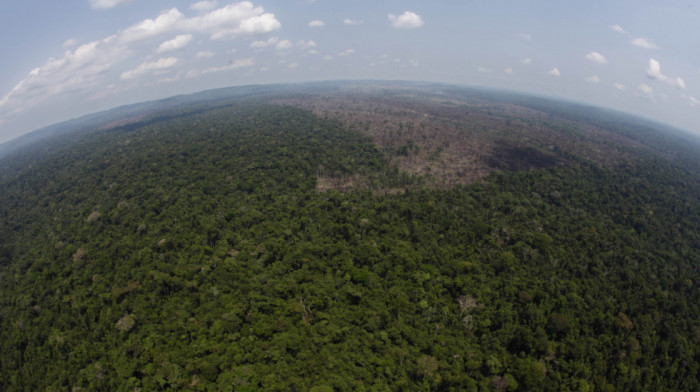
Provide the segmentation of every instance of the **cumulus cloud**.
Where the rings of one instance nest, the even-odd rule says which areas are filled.
[[[606,58],[601,54],[597,52],[593,51],[585,55],[585,58],[590,61],[600,64],[605,64],[608,62]]]
[[[526,58],[521,60],[520,59],[520,63],[525,65],[529,65],[532,61],[531,58]]]
[[[316,47],[316,43],[312,40],[307,41],[303,40],[301,40],[296,43],[296,46],[304,50],[311,49]]]
[[[681,89],[685,89],[686,87],[684,81],[680,77],[672,78],[665,75],[661,72],[661,67],[659,62],[651,57],[647,70],[647,74],[649,78],[653,79],[657,79],[662,81],[673,86],[675,86]]]
[[[600,78],[596,75],[595,75],[588,77],[584,78],[584,81],[595,84],[600,82]]]
[[[424,25],[424,21],[422,20],[421,16],[413,12],[409,11],[405,11],[403,14],[399,15],[389,14],[388,17],[391,23],[394,28],[403,29],[411,29],[418,28]]]
[[[654,99],[653,92],[653,88],[643,83],[638,88],[638,95],[649,99]]]
[[[176,50],[182,48],[188,44],[192,40],[193,36],[190,34],[185,34],[183,35],[179,35],[172,39],[162,43],[157,50],[157,53],[162,53]]]
[[[652,42],[645,38],[640,37],[630,41],[631,44],[638,47],[649,49],[657,49],[658,47]]]
[[[505,73],[509,75],[512,75],[513,73],[513,72],[512,68],[507,68],[504,70],[504,74]]]
[[[124,80],[135,78],[144,74],[154,71],[167,69],[172,67],[178,62],[177,58],[171,57],[167,58],[162,58],[158,60],[150,62],[145,62],[141,64],[137,67],[131,70],[122,73],[120,78]]]
[[[154,19],[146,19],[120,32],[120,40],[127,43],[143,40],[174,31],[210,33],[212,39],[228,38],[243,35],[263,34],[277,30],[282,26],[272,13],[265,13],[263,7],[255,7],[249,0],[238,3],[230,4],[198,16],[187,18],[176,8],[165,11]]]
[[[184,16],[176,7],[162,13],[154,19],[146,19],[136,24],[129,27],[121,32],[119,36],[121,41],[125,43],[130,43],[154,37],[174,30],[178,23],[184,19]]]
[[[279,41],[276,45],[276,49],[278,50],[282,50],[291,48],[293,46],[291,42],[288,40],[281,40],[283,41]]]
[[[640,38],[635,38],[630,41],[630,44],[639,47],[647,49],[659,49],[653,42],[648,39],[643,37],[638,37]],[[619,25],[615,24],[610,26],[611,29],[617,32],[625,35],[630,38],[633,36],[626,31]]]
[[[252,48],[265,48],[269,46],[277,44],[279,40],[279,38],[275,37],[270,37],[270,38],[264,41],[255,41],[250,44],[251,49]]]
[[[203,1],[199,1],[190,5],[189,8],[196,11],[202,11],[200,12],[208,11],[216,7],[218,3],[216,0],[209,1],[205,0]]]
[[[617,82],[613,83],[614,88],[621,91],[626,89],[626,86],[623,85]]]
[[[162,53],[185,45],[198,34],[208,34],[212,38],[233,38],[245,35],[263,34],[282,28],[280,23],[272,13],[266,13],[262,7],[256,7],[248,0],[216,8],[214,1],[192,3],[191,9],[198,11],[194,16],[187,16],[176,8],[167,9],[154,17],[146,19],[117,31],[108,37],[79,46],[76,40],[68,40],[64,46],[75,50],[66,50],[63,55],[50,59],[30,72],[5,95],[0,95],[0,121],[10,115],[27,109],[55,95],[82,94],[89,99],[96,99],[135,87],[135,84],[121,84],[120,80],[131,79],[141,74],[173,66],[174,62],[168,58],[157,60],[142,58],[138,67],[131,69],[124,67],[124,62],[140,52],[135,44],[143,42],[152,43],[156,40],[162,40],[156,48]],[[126,1],[91,1],[91,5],[96,8],[111,8]],[[161,42],[170,37],[176,37],[169,41]]]
[[[616,25],[611,25],[610,28],[615,31],[619,33],[625,34],[626,33],[624,29],[619,25],[615,24]]]
[[[346,56],[351,55],[355,53],[355,50],[353,49],[346,49],[346,50],[338,54],[338,56]]]
[[[364,21],[360,20],[354,20],[346,18],[345,20],[344,18],[344,24],[347,25],[360,25],[364,23]]]
[[[477,69],[478,72],[482,73],[486,73],[490,72],[490,70],[482,66],[478,66]]]
[[[531,36],[530,34],[522,33],[517,33],[517,37],[524,40],[529,41],[531,40]]]
[[[560,72],[557,67],[553,68],[547,72],[547,75],[556,77],[560,77]]]
[[[66,51],[61,58],[51,58],[42,66],[34,69],[21,81],[0,99],[0,116],[18,112],[31,106],[48,97],[60,94],[82,92],[100,85],[103,78],[114,65],[129,55],[128,49],[118,45],[114,45],[115,37],[111,36],[104,39],[84,44],[72,51]]]
[[[321,27],[325,26],[325,23],[323,21],[319,20],[313,20],[308,23],[309,28],[310,27]]]
[[[113,8],[117,6],[130,3],[135,0],[89,0],[89,3],[92,9],[106,9]]]
[[[243,1],[243,2],[227,5],[202,15],[190,18],[184,19],[178,22],[178,27],[184,30],[207,33],[212,33],[211,38],[215,39],[230,38],[242,35],[261,34],[272,32],[281,28],[281,23],[275,18],[274,14],[269,13],[265,13],[263,7],[255,7],[250,1]]]
[[[651,78],[661,79],[665,79],[667,77],[661,73],[661,70],[660,63],[656,60],[652,58],[652,59],[649,60],[649,65],[647,69],[647,75]]]

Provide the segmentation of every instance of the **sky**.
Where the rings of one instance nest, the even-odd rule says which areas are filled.
[[[693,1],[655,0],[606,1],[516,0],[400,0],[256,0],[250,1],[198,0],[2,0],[0,7],[0,144],[42,126],[121,105],[228,86],[332,80],[367,79],[429,81],[504,89],[570,100],[644,116],[700,135],[700,3]]]

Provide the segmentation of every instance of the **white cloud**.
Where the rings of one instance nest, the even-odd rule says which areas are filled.
[[[614,88],[621,91],[626,89],[626,86],[623,85],[617,82],[613,83]]]
[[[309,28],[310,27],[321,27],[325,26],[325,23],[323,21],[319,20],[313,20],[308,23]]]
[[[65,41],[62,46],[63,48],[67,48],[75,46],[78,42],[76,39],[69,39]]]
[[[682,94],[684,95],[681,95],[682,98],[687,100],[690,106],[694,107],[699,106],[700,106],[700,100],[699,100],[693,96]]]
[[[360,20],[354,20],[346,18],[345,20],[344,18],[344,24],[347,25],[360,25],[364,23],[364,21]]]
[[[334,59],[333,58],[333,56],[331,55],[325,55],[323,58],[323,60],[327,60],[326,61]]]
[[[130,3],[135,0],[89,0],[89,3],[92,9],[106,9],[113,8],[117,6]]]
[[[268,33],[280,29],[281,25],[272,13],[265,13],[263,7],[255,7],[250,1],[244,1],[239,3],[230,4],[212,11],[203,15],[182,20],[178,24],[178,28],[188,31],[211,33],[211,39],[231,38],[242,35],[251,35]]]
[[[521,60],[520,59],[520,63],[525,65],[529,65],[532,61],[531,58],[526,58]]]
[[[280,40],[276,37],[270,37],[268,40],[264,41],[255,41],[250,44],[251,49],[252,48],[264,48],[273,45],[278,44],[276,43]]]
[[[288,63],[287,68],[288,68],[292,69],[297,67],[298,65],[298,63],[294,62],[289,64]]]
[[[131,70],[122,73],[120,78],[124,80],[134,78],[150,72],[152,71],[161,70],[173,67],[178,61],[177,58],[171,57],[167,58],[162,58],[158,60],[150,62],[145,62],[141,64],[137,67]]]
[[[513,73],[513,72],[512,68],[507,68],[504,70],[504,74],[505,73],[509,75],[512,75]]]
[[[478,66],[477,71],[481,73],[486,73],[490,72],[490,70],[482,66]]]
[[[205,0],[203,1],[199,1],[190,5],[189,8],[193,10],[202,12],[211,10],[217,6],[218,2],[215,0],[209,1]]]
[[[213,52],[209,51],[199,51],[196,55],[197,58],[199,59],[206,58],[210,58],[214,57],[215,54]]]
[[[600,78],[596,75],[595,75],[588,77],[584,78],[584,81],[595,84],[600,82]]]
[[[138,23],[127,28],[119,34],[120,39],[122,42],[129,43],[154,37],[171,31],[175,29],[178,23],[184,19],[184,15],[176,8],[173,8],[162,13],[154,19],[146,19]]]
[[[638,88],[638,95],[650,99],[654,100],[653,92],[653,88],[643,83]]]
[[[307,41],[303,40],[301,40],[296,43],[296,46],[304,50],[311,49],[316,47],[316,43],[312,40]]]
[[[254,66],[256,64],[252,58],[248,58],[244,59],[240,59],[225,66],[208,68],[200,72],[203,74],[213,73],[226,71],[230,71],[242,68],[246,68]]]
[[[661,67],[659,62],[651,57],[647,70],[647,74],[649,78],[653,79],[657,79],[662,81],[673,86],[675,86],[681,89],[685,89],[686,87],[684,81],[679,77],[675,78],[671,78],[665,75],[661,71]]]
[[[615,24],[617,25],[611,25],[610,28],[615,31],[620,33],[625,34],[626,33],[624,29],[619,25]]]
[[[162,13],[154,19],[146,19],[126,29],[120,33],[120,40],[128,43],[150,38],[176,30],[190,32],[212,33],[212,39],[217,39],[247,35],[268,33],[279,29],[281,25],[272,13],[264,13],[263,7],[254,7],[250,1],[244,1],[239,3],[231,4],[199,16],[186,18],[176,7]]]
[[[647,75],[652,78],[664,79],[667,78],[666,76],[661,73],[660,67],[660,63],[656,60],[652,58],[652,59],[649,60],[649,65],[647,69]]]
[[[547,72],[547,75],[556,77],[560,77],[560,72],[557,67],[553,68]]]
[[[608,62],[606,58],[601,54],[597,52],[593,51],[584,56],[587,60],[600,64],[605,64]]]
[[[202,3],[193,7],[201,11],[198,16],[187,17],[176,8],[167,9],[154,17],[146,19],[118,31],[108,37],[79,46],[76,40],[66,41],[66,48],[74,48],[55,58],[50,58],[42,65],[34,69],[8,92],[0,97],[0,121],[6,120],[7,116],[26,110],[51,97],[59,95],[70,96],[81,95],[90,99],[97,99],[136,87],[133,83],[119,83],[120,76],[126,79],[138,76],[140,72],[154,71],[151,67],[172,65],[172,61],[142,58],[139,67],[132,69],[126,68],[123,63],[138,53],[135,43],[147,41],[164,40],[168,35],[175,36],[199,33],[210,34],[212,38],[220,38],[267,33],[282,28],[280,23],[272,13],[265,13],[262,7],[256,7],[249,1],[243,1],[208,11],[204,8],[215,6],[214,2]],[[107,8],[127,3],[123,1],[92,1],[91,5],[98,8]],[[163,44],[163,51],[184,44],[181,38],[167,44],[156,41],[156,45]],[[239,61],[238,66],[246,63]]]
[[[172,39],[162,43],[157,50],[157,53],[162,53],[175,50],[182,48],[188,44],[192,40],[193,36],[190,34],[186,34],[184,35],[179,35]]]
[[[61,94],[69,94],[85,92],[103,84],[104,78],[112,67],[129,55],[128,49],[120,45],[114,45],[115,37],[111,36],[104,39],[81,45],[73,51],[66,51],[61,58],[50,58],[43,66],[33,69],[26,78],[19,82],[6,94],[0,98],[0,117],[24,110],[49,97]]]
[[[338,54],[338,56],[347,56],[355,53],[355,50],[353,49],[346,49],[346,50]]]
[[[293,46],[291,42],[287,40],[282,40],[276,44],[276,49],[278,50],[282,50],[291,48]]]
[[[518,33],[517,36],[518,37],[524,40],[529,41],[531,40],[531,35],[529,34],[522,33]]]
[[[405,11],[403,14],[396,16],[398,15],[389,14],[388,17],[391,23],[394,28],[405,29],[411,29],[418,28],[424,25],[424,21],[422,20],[421,16],[413,12],[409,11]]]
[[[647,39],[646,38],[642,38],[640,37],[630,41],[631,44],[638,47],[649,49],[657,49],[658,47],[653,43]]]

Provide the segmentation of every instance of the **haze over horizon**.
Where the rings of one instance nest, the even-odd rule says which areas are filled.
[[[83,0],[69,3],[9,0],[0,4],[2,48],[0,87],[0,144],[42,126],[121,105],[227,86],[341,79],[384,79],[441,82],[499,88],[566,99],[640,115],[700,135],[700,56],[695,38],[700,7],[688,1],[640,1],[568,3],[541,1],[523,3],[514,1],[477,3],[446,1],[333,2],[326,0],[185,1],[143,0]]]

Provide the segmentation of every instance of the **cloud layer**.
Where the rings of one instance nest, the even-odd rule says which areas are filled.
[[[193,40],[196,34],[205,34],[212,40],[269,33],[280,29],[281,24],[272,13],[266,13],[262,7],[256,7],[249,1],[228,4],[216,9],[217,1],[200,1],[189,6],[199,14],[189,17],[176,8],[165,10],[154,18],[145,19],[104,38],[78,46],[75,50],[68,50],[60,58],[51,58],[43,65],[34,69],[5,95],[0,98],[0,117],[21,111],[57,94],[88,92],[98,90],[105,96],[110,88],[115,88],[114,69],[120,67],[125,68],[124,63],[137,54],[136,46],[165,38],[169,35],[174,37],[156,44],[155,53],[165,53],[183,48]],[[142,55],[142,59],[138,66],[116,74],[123,81],[130,80],[146,74],[170,69],[182,61],[173,56],[154,60]],[[129,0],[94,0],[89,3],[94,8],[109,8],[130,2]],[[226,69],[236,69],[251,64],[252,60],[247,59],[243,62],[234,62],[234,66]],[[293,45],[288,41],[278,43],[280,48],[288,48]],[[68,40],[65,47],[73,46],[78,43],[74,40]]]
[[[120,78],[124,80],[134,78],[153,71],[166,69],[174,66],[178,61],[175,57],[170,57],[168,58],[162,58],[156,61],[149,62],[145,62],[133,69],[125,72],[121,74]]]

